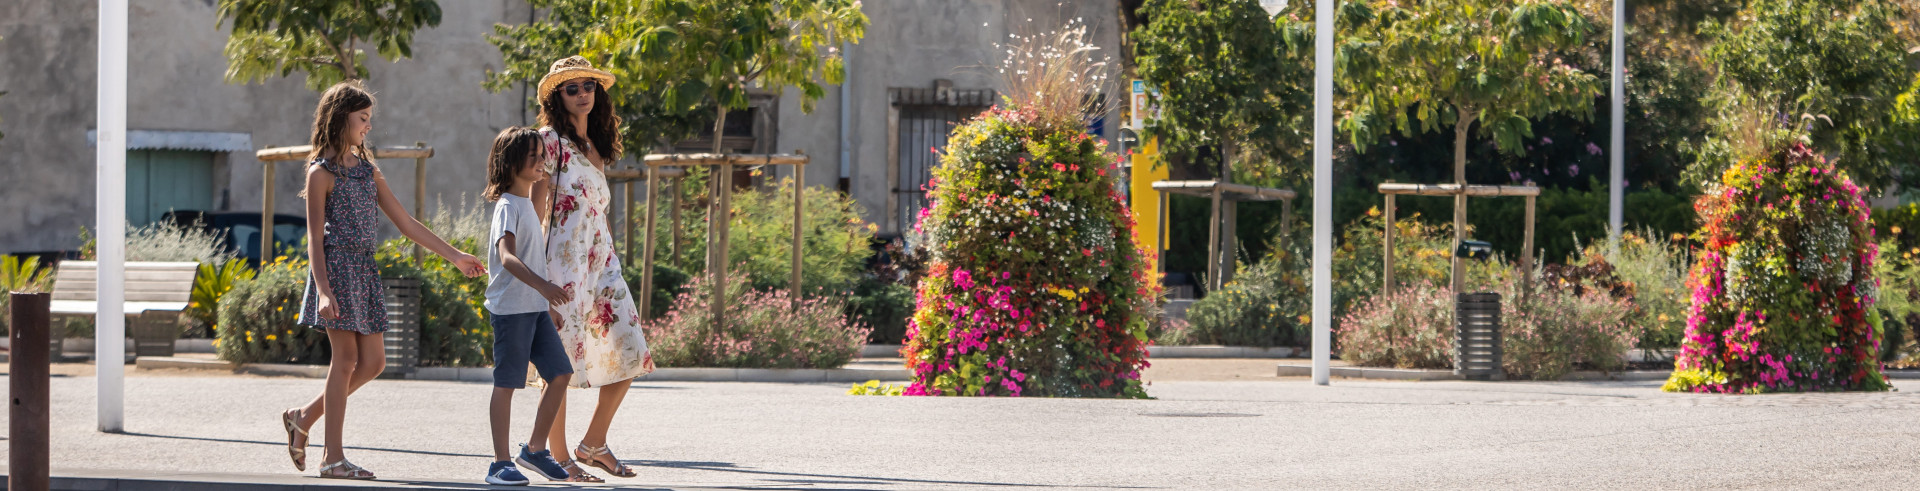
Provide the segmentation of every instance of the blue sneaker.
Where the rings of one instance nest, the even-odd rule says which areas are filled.
[[[499,461],[491,464],[488,474],[485,480],[488,484],[522,486],[529,484],[529,480],[519,472],[513,463],[509,461]]]
[[[521,450],[513,461],[552,481],[560,481],[568,479],[571,475],[552,457],[550,449],[537,452],[529,452],[527,445],[521,444]]]

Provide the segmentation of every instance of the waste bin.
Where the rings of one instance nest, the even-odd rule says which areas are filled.
[[[1489,292],[1458,294],[1456,309],[1453,359],[1454,373],[1470,379],[1483,380],[1505,380],[1505,375],[1502,366],[1502,340],[1500,330],[1501,306],[1501,294]]]

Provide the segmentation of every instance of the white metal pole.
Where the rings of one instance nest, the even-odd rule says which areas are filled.
[[[840,87],[839,144],[838,179],[848,179],[851,175],[851,165],[852,155],[850,130],[852,125],[851,112],[851,87],[854,75],[851,69],[851,43],[842,42],[840,48],[842,58],[843,82]],[[804,166],[795,166],[796,172],[804,172]],[[840,180],[836,180],[834,185],[837,189]]]
[[[1609,258],[1616,257],[1623,224],[1624,160],[1624,121],[1626,117],[1624,110],[1625,82],[1625,0],[1615,0],[1613,13],[1611,78],[1610,177],[1609,214]]]
[[[1316,0],[1316,25],[1314,102],[1313,185],[1312,326],[1313,330],[1312,375],[1315,385],[1329,384],[1332,307],[1331,290],[1331,254],[1333,245],[1331,153],[1333,142],[1332,114],[1333,106],[1334,16],[1335,0]]]
[[[126,215],[126,122],[128,63],[128,0],[99,0],[96,173],[96,216],[98,275],[95,357],[97,388],[97,419],[99,432],[119,433],[124,429],[123,399],[125,317],[123,310],[125,274],[124,266]]]

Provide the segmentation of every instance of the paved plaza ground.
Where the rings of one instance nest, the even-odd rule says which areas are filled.
[[[1911,489],[1920,479],[1920,382],[1898,380],[1899,393],[1718,396],[1661,393],[1656,382],[1384,382],[1335,380],[1331,387],[1315,387],[1305,379],[1272,377],[1273,360],[1167,360],[1150,373],[1152,401],[848,396],[842,384],[639,383],[612,429],[613,448],[641,474],[594,487],[865,489],[1041,488],[1258,489],[1602,488],[1611,489],[1728,488]],[[89,371],[69,368],[52,380],[54,475],[200,473],[231,481],[310,485],[328,483],[298,474],[287,462],[277,412],[312,397],[323,385],[316,379],[137,371],[126,380],[126,434],[93,432],[94,382]],[[467,486],[478,482],[489,460],[485,408],[488,384],[380,380],[353,397],[348,422],[349,458],[390,480],[419,485]],[[592,398],[584,391],[571,395],[574,433],[583,428]],[[516,434],[525,434],[535,397],[526,393],[516,400]]]

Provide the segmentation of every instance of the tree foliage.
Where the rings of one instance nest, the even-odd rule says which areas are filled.
[[[363,43],[374,45],[379,56],[392,60],[412,57],[411,45],[414,32],[420,28],[437,26],[441,20],[441,9],[435,0],[367,0],[348,2],[329,0],[221,0],[218,10],[220,23],[232,23],[232,31],[223,52],[228,61],[226,81],[244,83],[288,76],[297,71],[307,73],[307,88],[320,90],[347,79],[367,79],[366,54],[358,48]]]
[[[531,6],[546,13],[540,20],[519,25],[497,24],[487,40],[500,50],[504,66],[500,71],[489,70],[482,86],[498,93],[512,87],[515,83],[534,84],[547,73],[553,61],[583,53],[587,34],[604,29],[613,20],[614,4],[604,0],[531,0]],[[627,78],[640,67],[614,63],[606,57],[590,57],[597,67],[614,74],[620,82],[606,88],[615,112],[623,122],[619,132],[626,149],[649,149],[690,138],[713,121],[709,110],[686,111],[675,105],[666,104],[657,90],[649,90]],[[527,105],[537,108],[539,95],[530,93]]]
[[[1348,3],[1341,15],[1344,42],[1335,65],[1347,100],[1339,126],[1362,148],[1395,130],[1405,135],[1434,131],[1450,125],[1455,132],[1457,149],[1464,145],[1475,122],[1479,123],[1479,136],[1492,138],[1502,152],[1525,155],[1524,139],[1533,135],[1531,121],[1554,113],[1569,113],[1584,117],[1591,115],[1595,97],[1600,94],[1600,78],[1566,62],[1555,53],[1583,45],[1593,29],[1584,16],[1566,3],[1532,0],[1431,0],[1403,7],[1394,2]]]
[[[645,90],[656,91],[667,106],[685,113],[710,103],[728,109],[746,109],[750,88],[778,92],[789,86],[800,89],[802,112],[811,112],[815,102],[826,94],[821,82],[840,85],[844,78],[844,62],[836,44],[859,42],[868,21],[855,0],[605,0],[606,23],[587,33],[582,52],[590,58],[605,58],[610,66],[624,70],[615,74]]]
[[[1146,21],[1129,36],[1136,74],[1159,91],[1160,117],[1148,122],[1143,137],[1158,138],[1163,152],[1197,156],[1225,147],[1250,149],[1251,155],[1234,156],[1236,160],[1271,160],[1269,168],[1285,175],[1305,170],[1301,158],[1310,146],[1311,114],[1311,37],[1305,42],[1283,42],[1283,33],[1255,0],[1147,0],[1140,10]]]
[[[1708,104],[1720,112],[1738,112],[1734,106],[1755,101],[1786,120],[1799,120],[1813,147],[1835,159],[1835,165],[1872,189],[1898,181],[1908,186],[1920,185],[1920,163],[1912,160],[1911,142],[1917,133],[1901,123],[1896,101],[1915,75],[1904,59],[1910,38],[1897,26],[1913,21],[1912,15],[1892,0],[1750,0],[1736,17],[1703,23],[1702,32],[1713,38],[1713,45],[1703,53],[1718,75]],[[1688,176],[1698,182],[1710,182],[1732,163],[1747,156],[1733,154],[1736,136],[1723,129],[1713,133]],[[1749,125],[1721,124],[1721,128],[1741,128]]]

